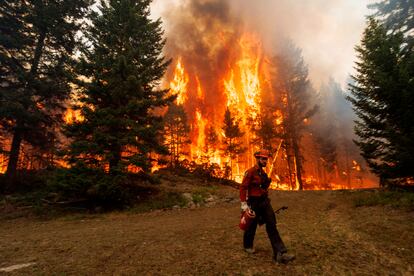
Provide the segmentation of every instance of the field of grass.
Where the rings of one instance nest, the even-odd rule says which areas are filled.
[[[237,189],[227,187],[192,187],[187,183],[183,192],[192,192],[194,201],[202,202],[207,195],[214,194],[218,199],[216,204],[191,208],[168,208],[182,199],[176,198],[180,185],[176,185],[176,191],[165,198],[159,196],[164,205],[156,202],[151,208],[141,206],[141,209],[103,214],[90,214],[74,213],[47,219],[35,216],[2,216],[0,223],[0,269],[20,264],[30,264],[29,266],[11,271],[6,275],[414,275],[414,213],[405,196],[385,196],[375,191],[306,191],[294,192],[272,191],[270,195],[274,209],[287,204],[290,208],[278,215],[278,229],[290,252],[296,255],[296,260],[286,265],[275,264],[272,260],[272,252],[264,227],[258,228],[255,244],[256,254],[249,255],[242,251],[242,233],[237,227],[240,214]],[[382,201],[382,197],[402,199],[403,204],[395,205]],[[223,201],[219,198],[235,199]]]

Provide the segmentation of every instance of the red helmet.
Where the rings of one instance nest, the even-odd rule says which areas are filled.
[[[254,157],[256,158],[260,157],[269,158],[270,156],[269,151],[264,149],[262,149],[254,153]]]

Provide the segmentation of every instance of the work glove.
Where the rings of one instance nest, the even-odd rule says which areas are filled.
[[[247,203],[248,202],[241,202],[241,211],[244,211],[242,212],[246,211],[250,209]]]

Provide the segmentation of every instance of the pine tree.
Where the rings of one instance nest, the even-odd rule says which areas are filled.
[[[272,153],[275,152],[277,145],[276,140],[280,139],[282,135],[280,133],[276,124],[275,123],[277,119],[271,114],[261,114],[263,115],[259,118],[259,122],[257,128],[255,128],[255,134],[256,139],[254,139],[253,143],[261,146],[259,147],[268,150]]]
[[[309,118],[317,112],[318,108],[316,105],[312,105],[314,92],[308,78],[308,71],[301,54],[300,50],[288,42],[282,54],[275,57],[275,64],[277,64],[279,77],[276,85],[278,91],[282,91],[281,95],[282,109],[284,116],[283,127],[284,125],[284,145],[288,154],[288,162],[290,168],[294,167],[300,191],[303,189],[302,176],[302,166],[303,160],[300,147],[301,140],[305,127],[304,120]]]
[[[170,160],[170,166],[173,167],[177,166],[179,162],[181,156],[185,155],[185,146],[191,142],[189,138],[189,133],[190,129],[187,120],[187,116],[185,111],[182,105],[171,104],[169,107],[167,112],[164,117],[164,138],[165,144],[168,148],[171,159]]]
[[[212,165],[211,162],[214,157],[217,146],[219,143],[219,138],[215,128],[213,125],[207,125],[205,129],[205,143],[203,148],[203,152],[202,161],[206,167]]]
[[[414,42],[414,0],[381,0],[381,1],[368,5],[369,8],[377,10],[374,16],[378,19],[382,21],[385,27],[393,32],[402,32],[405,36],[405,40],[408,45],[407,50],[411,50]],[[404,47],[407,45],[401,45]]]
[[[413,50],[409,55],[402,47],[404,41],[402,33],[388,33],[385,27],[370,17],[360,45],[356,47],[359,59],[356,63],[357,72],[353,77],[355,84],[350,86],[352,94],[349,98],[358,117],[355,129],[359,138],[356,144],[360,147],[363,156],[373,171],[383,179],[397,179],[407,177],[413,177],[412,165],[414,161],[414,128],[413,124],[414,118],[414,84],[413,80],[414,72],[414,61]]]
[[[13,178],[16,172],[22,141],[36,147],[46,147],[54,140],[55,132],[53,126],[61,122],[62,102],[68,97],[70,90],[69,82],[72,78],[71,73],[72,57],[77,44],[75,37],[81,26],[81,20],[87,11],[90,0],[58,1],[34,0],[33,1],[3,0],[0,7],[0,123],[4,132],[12,137],[7,173],[9,180]]]
[[[174,97],[167,97],[168,90],[161,90],[157,88],[170,61],[165,59],[162,55],[162,50],[165,43],[160,19],[154,21],[149,18],[151,0],[111,0],[101,2],[97,12],[93,12],[90,17],[91,25],[86,32],[86,38],[90,45],[82,49],[78,71],[84,81],[79,83],[81,94],[79,107],[84,120],[68,126],[67,136],[72,140],[69,150],[70,163],[80,163],[101,167],[109,166],[109,172],[113,173],[125,170],[128,165],[138,166],[147,172],[150,165],[149,153],[168,153],[161,141],[162,117],[156,115],[155,109],[166,105],[172,102]]]
[[[211,125],[206,128],[206,133],[205,150],[206,154],[207,152],[208,157],[211,157],[212,150],[213,152],[215,148],[216,148],[219,141],[219,138],[215,129],[212,125]]]
[[[230,163],[230,168],[232,168],[233,160],[240,154],[246,151],[245,146],[244,148],[240,139],[244,134],[240,129],[238,122],[235,119],[228,108],[226,108],[222,129],[223,129],[225,137],[223,142],[224,146],[223,150],[225,154],[229,157]],[[230,170],[230,179],[232,176],[232,170]]]

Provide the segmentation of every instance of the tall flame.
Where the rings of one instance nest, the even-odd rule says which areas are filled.
[[[85,119],[84,118],[81,114],[79,110],[74,110],[70,108],[68,109],[67,109],[64,115],[64,120],[66,124],[72,124],[75,122],[81,122]]]
[[[195,159],[196,160],[200,161],[203,156],[204,149],[205,145],[205,130],[207,122],[207,121],[203,116],[201,112],[197,108],[196,113],[195,129],[197,133],[197,134],[195,138],[196,142],[192,148],[192,154]]]
[[[219,145],[224,136],[218,136],[218,141],[212,148],[206,149],[206,128],[212,128],[217,133],[221,133],[224,111],[227,106],[245,134],[241,142],[249,151],[235,161],[233,170],[235,179],[240,179],[247,167],[252,165],[252,153],[256,147],[252,145],[252,141],[255,137],[251,130],[251,124],[256,121],[260,113],[260,109],[262,90],[261,79],[263,75],[261,66],[263,57],[260,41],[253,35],[245,33],[239,40],[234,50],[234,58],[230,60],[226,70],[220,75],[210,80],[216,82],[215,86],[210,83],[206,87],[217,87],[217,91],[209,91],[206,97],[204,85],[196,71],[188,73],[180,57],[175,67],[170,85],[172,93],[177,95],[177,104],[183,105],[190,119],[191,131],[190,136],[191,142],[189,159],[198,162],[208,162],[222,164],[222,161],[228,158]],[[209,97],[211,92],[223,95],[226,104],[214,102]]]
[[[181,58],[179,58],[176,65],[175,70],[174,77],[172,81],[170,83],[170,87],[173,94],[177,95],[177,97],[176,101],[178,105],[182,105],[186,102],[188,98],[187,93],[187,86],[189,81],[189,77],[186,73],[182,64]]]

